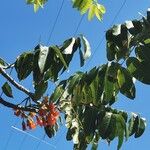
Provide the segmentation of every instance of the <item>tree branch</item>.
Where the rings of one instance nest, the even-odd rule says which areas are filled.
[[[5,106],[9,108],[16,109],[24,111],[34,112],[38,112],[35,110],[37,109],[25,107],[23,106],[16,105],[6,101],[2,98],[0,96],[0,103]]]
[[[31,97],[34,102],[37,103],[34,99],[34,93],[31,92],[27,89],[18,83],[8,74],[6,72],[1,66],[0,68],[0,72],[3,77],[4,77],[13,85],[18,89],[26,94],[30,97]]]

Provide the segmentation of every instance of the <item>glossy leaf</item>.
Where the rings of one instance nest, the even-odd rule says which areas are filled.
[[[37,84],[36,83],[34,87],[35,91],[35,97],[34,95],[35,99],[40,99],[46,91],[48,87],[48,82],[43,82],[45,81],[41,82]]]
[[[66,63],[66,61],[65,61],[63,56],[61,52],[60,53],[60,49],[56,46],[51,47],[53,48],[56,54],[56,55],[61,61],[66,69],[68,68],[68,65]]]
[[[27,2],[26,0],[27,4],[33,4],[34,8],[34,11],[37,12],[39,8],[39,7],[43,8],[43,5],[48,1],[46,0],[27,0]]]
[[[109,112],[105,114],[105,116],[100,124],[99,129],[100,134],[102,138],[103,139],[107,138],[108,134],[107,136],[106,133],[109,128],[110,123],[111,121],[112,113],[109,113]]]
[[[2,86],[2,90],[5,95],[9,97],[13,98],[12,90],[9,84],[7,83],[9,82],[4,82],[6,83]]]
[[[34,58],[34,54],[30,52],[26,53],[24,53],[20,55],[17,59],[15,63],[15,67],[17,74],[17,76],[19,80],[23,80],[28,77],[33,70],[33,64]]]
[[[132,77],[128,70],[122,67],[120,67],[117,74],[119,89],[120,87],[120,92],[126,96],[131,99],[134,99],[135,97],[135,87],[133,82]]]
[[[56,102],[60,97],[61,99],[62,94],[63,96],[64,90],[62,86],[63,85],[60,85],[56,87],[50,98],[50,101]]]
[[[117,127],[117,132],[118,140],[118,144],[117,149],[119,150],[121,147],[123,143],[124,139],[124,137],[126,126],[124,118],[120,115],[116,115]]]
[[[137,47],[136,48],[135,50],[136,56],[140,61],[144,61],[148,63],[150,67],[150,44],[143,44],[145,45],[141,45]]]
[[[54,131],[53,127],[49,126],[45,126],[47,127],[44,127],[45,132],[48,137],[51,138],[55,135],[55,129]]]
[[[139,122],[137,130],[135,133],[135,138],[137,138],[141,136],[144,132],[146,127],[146,122],[145,118],[139,118]]]
[[[128,127],[129,132],[129,136],[131,136],[137,131],[138,127],[138,123],[139,119],[138,115],[134,114],[132,114],[132,115],[128,122],[129,126]]]
[[[104,6],[100,4],[96,1],[92,0],[72,0],[73,4],[73,8],[77,8],[80,12],[81,14],[85,14],[88,10],[88,20],[92,20],[95,15],[96,15],[97,18],[101,21],[103,17],[103,15],[106,11]]]
[[[63,54],[72,54],[74,45],[76,40],[75,38],[72,38],[64,42],[64,44],[62,48],[63,50]]]
[[[92,4],[89,9],[88,16],[88,20],[92,20],[95,14],[96,5],[94,4]]]
[[[126,62],[128,69],[133,76],[134,77],[138,80],[145,84],[150,84],[150,74],[149,65],[148,63],[144,61],[140,62],[137,58],[131,57],[129,58],[128,58]]]

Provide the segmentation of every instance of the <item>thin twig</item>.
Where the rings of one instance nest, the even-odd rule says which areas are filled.
[[[5,106],[13,109],[18,109],[19,110],[33,112],[37,112],[37,109],[27,107],[16,105],[12,103],[5,101],[4,99],[0,97],[0,103]]]
[[[8,74],[6,72],[2,67],[0,67],[0,71],[1,75],[5,78],[13,85],[18,89],[26,94],[30,97],[31,97],[33,101],[37,103],[34,98],[34,93],[31,92],[23,86],[18,83]]]

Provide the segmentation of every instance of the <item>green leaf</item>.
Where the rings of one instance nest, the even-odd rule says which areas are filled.
[[[80,81],[83,75],[83,73],[81,72],[75,72],[77,73],[73,76],[69,78],[68,88],[66,89],[68,89],[68,93],[72,94],[70,93],[72,93],[74,88],[76,87],[74,86],[78,86],[77,85]]]
[[[39,7],[43,8],[43,5],[48,1],[46,0],[27,0],[27,2],[26,0],[27,4],[32,4],[34,7],[34,12],[38,12],[36,11],[40,8]]]
[[[95,130],[95,126],[96,124],[95,123],[97,116],[98,111],[91,107],[86,107],[84,112],[83,121],[82,120],[83,124],[83,127],[85,135],[85,136],[89,136],[93,137],[94,132]],[[90,143],[91,141],[91,140],[94,138],[90,138]]]
[[[102,14],[106,13],[106,10],[104,6],[100,4],[96,3],[98,4],[96,4],[98,9],[99,9]]]
[[[91,0],[82,0],[82,2],[80,6],[79,7],[79,8],[81,14],[85,14],[88,10],[89,9],[91,4],[92,4],[93,1]]]
[[[72,0],[73,4],[73,8],[79,8],[81,5],[83,1],[84,0]]]
[[[73,133],[74,135],[75,133],[75,128],[69,129],[71,128],[69,128],[66,135],[66,140],[68,141],[72,140]]]
[[[76,41],[76,39],[74,37],[70,39],[65,41],[62,48],[61,49],[63,50],[63,54],[72,54],[73,52],[73,48]]]
[[[145,84],[150,84],[150,72],[149,67],[150,67],[148,63],[145,61],[140,62],[139,60],[133,57],[129,57],[131,58],[128,58],[126,62],[128,69],[133,76],[134,77],[138,80]]]
[[[43,81],[37,84],[35,84],[34,89],[35,89],[35,93],[34,98],[37,100],[41,98],[46,91],[48,86],[48,82],[45,82]]]
[[[141,32],[143,30],[143,26],[141,22],[137,20],[133,20],[132,22],[134,27],[129,29],[129,32],[134,36]]]
[[[9,97],[13,98],[12,90],[9,84],[7,83],[9,82],[5,82],[5,83],[2,87],[2,89],[5,95]]]
[[[50,101],[55,102],[61,97],[64,92],[64,90],[62,86],[63,85],[60,85],[56,87],[50,98]]]
[[[135,97],[135,86],[133,82],[132,77],[129,71],[125,68],[120,66],[120,68],[118,70],[117,76],[118,80],[118,84],[120,89],[120,92],[126,96],[127,97],[131,99],[134,99]]]
[[[34,12],[37,12],[40,6],[39,4],[34,4]]]
[[[96,6],[95,4],[92,4],[89,9],[88,18],[89,21],[92,20],[95,14],[95,10]]]
[[[76,8],[81,12],[79,13],[84,14],[89,10],[88,16],[88,20],[92,20],[92,19],[94,16],[95,14],[100,21],[101,21],[104,13],[106,12],[105,7],[97,2],[98,1],[90,0],[72,0],[73,2],[73,8]]]
[[[145,45],[141,45],[137,47],[136,46],[135,52],[137,57],[140,61],[144,61],[148,63],[150,67],[150,44],[143,44]]]
[[[138,124],[139,118],[136,114],[132,114],[132,115],[128,122],[129,126],[128,124],[129,136],[131,136],[136,132],[138,128]]]
[[[135,133],[135,138],[137,138],[141,136],[144,132],[146,127],[146,122],[145,118],[139,118],[139,122],[137,130]]]
[[[95,14],[99,21],[100,20],[101,21],[103,16],[102,13],[98,8],[97,6],[95,9]]]
[[[106,139],[108,135],[106,135],[106,133],[109,128],[110,123],[111,121],[112,113],[110,112],[106,112],[105,116],[100,124],[99,129],[100,137],[101,135],[102,139]]]
[[[48,137],[51,138],[55,135],[55,131],[54,131],[53,127],[49,126],[45,126],[47,127],[44,127],[45,132]]]
[[[124,135],[126,128],[126,124],[124,118],[123,119],[122,115],[118,114],[116,114],[117,128],[118,142],[117,150],[119,150],[121,147],[123,143],[124,139]]]
[[[111,119],[108,127],[106,132],[105,133],[104,137],[102,138],[106,139],[104,138],[109,138],[109,140],[113,140],[116,136],[116,117],[113,113],[111,116]]]
[[[117,92],[118,90],[116,86],[117,77],[117,73],[118,65],[119,64],[115,63],[111,62],[113,63],[108,63],[106,72],[104,80],[104,104],[106,104],[110,102],[111,99],[112,101],[112,98],[115,98],[118,92]]]
[[[18,79],[21,80],[22,80],[28,77],[33,70],[33,64],[34,58],[34,54],[30,52],[26,53],[26,52],[22,54],[17,58],[17,59],[15,63],[15,67],[17,74]]]
[[[115,59],[116,52],[117,50],[117,48],[113,42],[108,42],[107,40],[107,58],[110,62],[111,61]],[[106,34],[107,34],[107,33],[106,32]]]
[[[38,63],[40,50],[38,49],[40,49],[40,45],[39,45],[35,47],[34,59],[33,66],[33,76],[34,84],[36,84],[40,83],[43,79],[43,75],[40,70],[39,67]]]
[[[61,52],[60,53],[60,49],[56,46],[51,47],[53,48],[57,56],[58,58],[59,56],[59,58],[63,64],[66,69],[68,68],[68,64],[66,64],[66,61],[65,61],[63,56]]]

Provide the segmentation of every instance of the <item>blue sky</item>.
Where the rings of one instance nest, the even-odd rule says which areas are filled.
[[[25,51],[32,50],[36,46],[40,39],[41,43],[46,45],[61,44],[66,39],[72,37],[75,33],[78,24],[81,18],[79,12],[72,8],[71,5],[70,0],[65,0],[65,2],[62,9],[50,40],[48,42],[48,38],[53,26],[57,14],[63,0],[49,0],[48,4],[42,9],[36,13],[33,12],[33,8],[25,4],[25,1],[15,0],[11,1],[9,0],[1,1],[0,18],[0,56],[9,62],[14,62],[18,55]],[[104,20],[100,23],[96,18],[90,22],[87,19],[85,15],[78,30],[77,34],[81,33],[86,36],[91,44],[92,52],[94,54],[85,67],[82,68],[83,71],[88,70],[93,67],[102,64],[106,62],[106,55],[105,40],[102,40],[107,29],[113,24],[122,23],[127,20],[138,19],[141,17],[138,13],[139,12],[146,15],[146,11],[150,4],[149,0],[127,0],[121,11],[114,20],[116,14],[124,1],[125,0],[100,0],[106,6],[107,12],[104,16]],[[57,147],[56,148],[42,142],[39,145],[39,140],[19,132],[10,127],[16,125],[19,129],[21,125],[21,120],[15,117],[14,116],[12,111],[6,108],[0,107],[0,150],[47,150],[45,149],[54,150],[60,150],[64,149],[68,150],[72,150],[72,142],[66,142],[65,137],[66,129],[62,127],[54,139],[45,138],[45,141]],[[122,145],[122,150],[128,150],[126,149],[135,150],[148,149],[150,136],[150,128],[149,124],[150,120],[150,111],[149,107],[150,87],[137,82],[136,81],[137,92],[135,100],[130,100],[120,94],[117,103],[113,107],[128,111],[138,112],[147,119],[147,127],[143,136],[137,139],[131,138]],[[109,147],[108,146],[105,141],[101,141],[99,147],[100,150],[116,150],[117,139]],[[65,74],[67,76],[80,69],[77,63],[78,58],[75,58],[70,68],[70,73]],[[44,134],[43,129],[39,128],[33,131],[29,131],[29,133],[41,139]],[[15,98],[12,102],[18,101],[23,99],[25,95],[19,92],[14,92]],[[21,83],[29,88],[31,88],[31,81],[29,80],[26,82]],[[0,86],[2,86],[4,79],[0,75]]]

